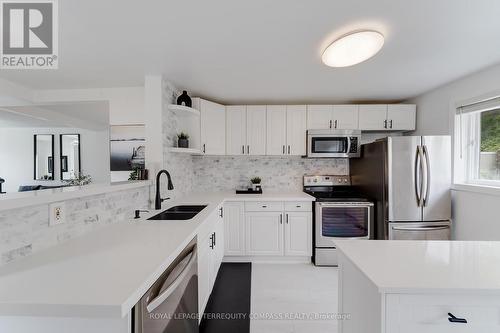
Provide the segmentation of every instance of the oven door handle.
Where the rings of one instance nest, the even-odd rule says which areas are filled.
[[[402,231],[424,231],[443,230],[448,229],[451,227],[449,226],[436,226],[434,227],[392,227],[393,230]]]
[[[342,203],[338,202],[320,202],[319,201],[318,206],[323,207],[373,207],[374,205],[373,203],[369,202],[346,202]]]

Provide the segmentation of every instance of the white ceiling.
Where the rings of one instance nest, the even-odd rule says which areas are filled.
[[[248,1],[220,0],[200,1],[65,0],[60,2],[60,69],[53,71],[2,71],[1,77],[35,88],[81,88],[143,85],[144,74],[162,74],[177,87],[188,89],[191,93],[226,103],[305,102],[338,102],[347,101],[400,100],[408,98],[467,74],[500,62],[500,19],[500,1],[496,0],[311,0],[256,0]],[[328,68],[321,63],[321,51],[331,42],[342,34],[355,29],[375,29],[387,36],[384,48],[373,58],[357,66],[345,68]]]
[[[103,130],[109,128],[109,114],[108,109],[109,107],[107,102],[84,102],[80,103],[67,103],[36,105],[14,106],[0,106],[0,128],[24,128],[28,127],[43,128],[56,128],[60,127],[73,128],[83,128],[93,130]]]

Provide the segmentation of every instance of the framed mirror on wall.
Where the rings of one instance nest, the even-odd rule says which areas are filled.
[[[34,137],[34,180],[54,180],[54,135],[42,134],[35,134]]]
[[[60,180],[69,180],[78,178],[81,172],[81,161],[80,134],[60,134]]]

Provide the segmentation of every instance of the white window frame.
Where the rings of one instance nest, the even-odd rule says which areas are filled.
[[[454,171],[455,187],[465,185],[472,185],[476,187],[486,187],[500,190],[500,180],[495,180],[479,179],[479,173],[480,165],[479,165],[481,138],[481,114],[482,112],[500,109],[500,101],[496,107],[492,108],[487,108],[474,112],[466,113],[462,113],[461,109],[464,104],[456,107],[455,111],[454,146],[455,146],[454,153]],[[498,95],[492,97],[474,101],[469,101],[468,105],[479,103],[485,100],[496,98]]]

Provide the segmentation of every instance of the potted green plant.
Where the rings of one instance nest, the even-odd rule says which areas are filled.
[[[179,135],[178,133],[178,147],[181,148],[188,148],[189,146],[189,135],[183,132],[182,131]]]
[[[257,176],[252,178],[251,177],[252,189],[255,191],[260,191],[262,189],[261,186],[261,178]]]

